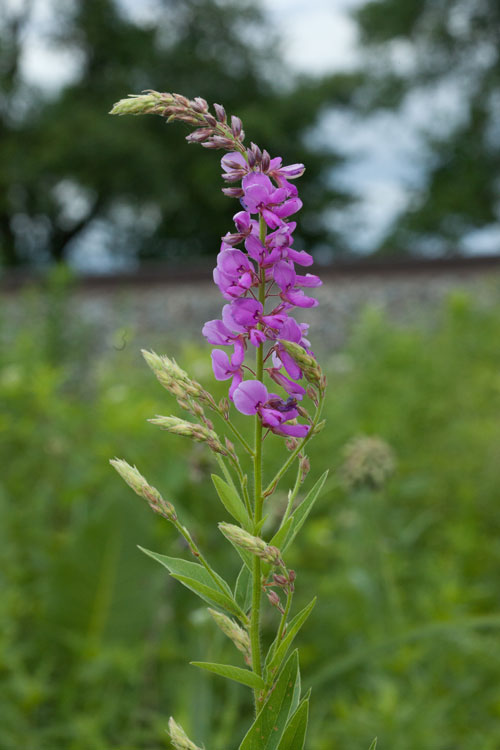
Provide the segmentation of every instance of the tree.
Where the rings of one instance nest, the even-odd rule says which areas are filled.
[[[421,106],[429,111],[429,124],[425,133],[426,166],[421,187],[414,190],[407,208],[397,219],[379,251],[438,252],[448,254],[461,251],[463,237],[472,231],[497,224],[499,220],[499,204],[500,132],[498,128],[498,110],[500,102],[500,68],[498,64],[500,33],[500,6],[496,0],[461,0],[457,2],[437,0],[371,0],[355,13],[361,29],[361,40],[367,53],[364,83],[356,94],[366,112],[387,108],[402,111],[409,98],[417,96]],[[457,114],[437,130],[433,126],[433,98],[444,89],[453,100]]]
[[[77,0],[58,4],[58,26],[53,33],[53,43],[76,54],[81,62],[78,78],[51,98],[23,82],[19,64],[23,48],[23,32],[29,24],[32,3],[26,0],[21,10],[7,12],[0,36],[0,73],[3,85],[0,118],[2,173],[0,177],[0,245],[4,265],[37,264],[68,259],[77,242],[98,228],[109,249],[118,256],[180,259],[215,251],[213,237],[230,225],[235,206],[218,191],[218,160],[199,160],[188,147],[178,148],[178,136],[156,118],[131,118],[118,122],[106,115],[113,103],[125,95],[149,88],[181,91],[206,98],[210,102],[225,101],[231,112],[241,116],[252,139],[288,160],[305,162],[308,168],[301,185],[305,206],[302,223],[304,243],[333,242],[336,236],[324,221],[325,210],[339,206],[348,198],[328,185],[328,175],[339,160],[335,153],[319,154],[304,137],[316,120],[324,102],[336,97],[333,79],[295,81],[293,85],[275,50],[279,47],[255,2],[236,0],[162,0],[155,20],[138,22],[126,14],[123,5],[112,0]],[[202,187],[208,180],[215,185],[211,192]]]

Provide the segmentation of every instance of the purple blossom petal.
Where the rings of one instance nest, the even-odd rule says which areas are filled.
[[[236,407],[240,412],[246,415],[256,414],[259,405],[265,403],[268,398],[268,393],[266,387],[261,381],[255,380],[246,380],[239,385],[235,390],[233,394],[233,400]]]
[[[221,350],[217,349],[212,351],[211,355],[212,359],[212,364],[214,375],[217,380],[222,381],[229,379],[233,375],[227,353]]]

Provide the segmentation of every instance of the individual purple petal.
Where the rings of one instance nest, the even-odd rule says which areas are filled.
[[[231,305],[231,317],[238,325],[247,327],[257,325],[263,310],[262,304],[258,301],[252,298],[236,299]]]
[[[302,378],[302,371],[293,358],[282,348],[279,352],[279,359],[288,374],[293,380],[297,380]]]
[[[231,367],[240,367],[244,361],[245,355],[245,350],[244,343],[240,337],[234,341],[234,350],[233,354],[231,358]]]
[[[317,275],[307,273],[306,275],[296,275],[296,284],[303,287],[311,288],[321,286],[323,282]]]
[[[267,389],[261,381],[255,380],[246,380],[239,385],[235,390],[233,394],[233,400],[236,407],[242,414],[249,415],[256,414],[259,405],[263,404],[267,401],[268,395]]]
[[[262,264],[264,260],[265,254],[265,248],[258,238],[253,235],[249,235],[245,241],[245,248],[250,256],[260,264]]]
[[[291,198],[281,205],[274,208],[274,211],[279,218],[285,218],[297,212],[303,205],[301,200],[297,197]]]
[[[286,424],[282,424],[274,430],[276,434],[295,437],[301,438],[305,437],[308,433],[310,429],[310,425],[294,424],[296,425]]]
[[[241,153],[237,151],[233,151],[226,154],[221,158],[221,165],[225,172],[229,171],[233,169],[244,168],[247,173],[248,171],[248,165],[245,159]]]
[[[266,338],[265,334],[257,328],[252,328],[249,332],[249,339],[252,344],[256,347],[265,342]]]
[[[274,409],[262,407],[259,408],[259,413],[261,417],[263,425],[272,428],[280,425],[283,420],[279,412]]]
[[[228,356],[224,351],[217,349],[212,351],[211,355],[212,359],[212,364],[214,375],[217,380],[222,381],[229,379],[233,374]]]
[[[276,213],[276,209],[280,207],[275,207],[273,211],[269,209],[265,208],[262,209],[262,216],[266,223],[268,227],[274,230],[278,228],[282,223],[280,219]]]
[[[286,292],[286,297],[288,301],[295,306],[303,308],[309,308],[316,307],[320,304],[316,299],[306,296],[302,290],[293,290],[293,289]]]
[[[301,401],[307,391],[303,387],[284,376],[278,368],[268,368],[267,370],[268,374],[274,382],[283,387],[288,394]]]
[[[228,345],[232,343],[233,334],[230,328],[225,325],[222,320],[210,320],[203,326],[202,333],[212,345]]]
[[[281,167],[277,170],[280,176],[283,176],[287,179],[294,179],[299,178],[303,174],[305,170],[305,165],[298,163],[294,164]]]
[[[244,233],[250,228],[250,214],[245,211],[240,211],[233,216],[233,220],[239,232]]]
[[[276,283],[283,291],[290,289],[295,285],[296,275],[292,265],[285,261],[279,261],[274,267],[273,272],[273,276]]]
[[[286,253],[288,258],[293,261],[293,262],[303,266],[309,266],[313,264],[313,258],[310,254],[305,251],[297,251],[289,247],[288,246]]]
[[[237,388],[241,384],[243,377],[241,370],[236,370],[233,374],[233,378],[228,394],[231,401],[234,401],[234,393]]]

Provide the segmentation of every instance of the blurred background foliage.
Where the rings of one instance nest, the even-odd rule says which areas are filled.
[[[158,0],[156,18],[137,23],[122,0],[45,0],[58,21],[43,32],[55,48],[78,62],[76,75],[50,92],[27,80],[22,71],[36,0],[0,0],[0,264],[4,270],[52,267],[45,290],[24,290],[0,321],[0,742],[1,750],[154,750],[168,746],[164,730],[170,713],[208,750],[232,750],[247,726],[251,710],[244,691],[188,667],[187,657],[226,661],[234,656],[196,600],[136,549],[136,544],[180,556],[188,553],[166,524],[152,515],[108,467],[114,454],[133,463],[177,505],[180,516],[225,575],[234,577],[238,563],[220,541],[215,522],[226,519],[208,480],[212,462],[200,448],[158,432],[145,419],[176,410],[137,355],[142,346],[168,353],[221,396],[226,388],[213,382],[206,348],[188,341],[156,339],[146,331],[105,333],[74,314],[73,277],[64,267],[99,247],[93,270],[117,270],[152,261],[187,262],[217,251],[217,238],[229,228],[234,205],[220,194],[218,159],[182,144],[182,128],[166,128],[159,118],[113,119],[105,114],[116,99],[145,88],[170,89],[220,102],[243,119],[249,137],[290,162],[306,162],[297,247],[312,248],[320,260],[355,252],[339,216],[350,212],[353,227],[366,219],[349,184],[336,177],[357,160],[339,147],[328,125],[332,112],[343,124],[376,123],[379,115],[427,112],[444,96],[459,104],[456,117],[427,119],[415,157],[420,177],[408,187],[408,200],[369,251],[380,254],[445,255],[463,251],[463,236],[499,225],[498,37],[499,9],[494,0],[352,2],[362,52],[351,70],[302,75],[286,64],[279,35],[258,3],[245,0]],[[304,683],[314,689],[309,747],[313,750],[367,748],[376,734],[380,747],[396,750],[497,750],[500,745],[498,568],[499,564],[498,466],[500,386],[500,306],[457,292],[424,324],[400,327],[374,308],[367,309],[341,351],[321,352],[331,382],[326,428],[313,445],[312,481],[328,465],[334,469],[325,492],[288,561],[298,570],[297,608],[306,604],[309,591],[319,591],[319,602],[300,640]],[[380,436],[393,448],[398,468],[383,488],[347,487],[341,481],[344,446],[358,435]],[[280,441],[266,440],[267,461],[273,464]]]
[[[189,554],[167,524],[156,517],[112,472],[107,460],[115,454],[133,463],[176,504],[179,514],[222,573],[233,579],[239,566],[230,548],[220,543],[216,522],[227,518],[208,480],[213,462],[200,447],[157,431],[145,420],[156,413],[170,414],[175,407],[135,352],[144,344],[177,356],[181,364],[222,396],[225,384],[214,384],[206,351],[188,343],[142,340],[122,349],[120,334],[106,342],[105,354],[95,351],[95,332],[72,318],[67,279],[57,274],[47,295],[24,293],[22,322],[1,330],[0,381],[0,579],[1,750],[91,750],[165,747],[167,715],[173,714],[196,740],[215,750],[231,750],[242,735],[251,711],[245,690],[199,673],[187,664],[187,657],[224,661],[235,657],[197,600],[136,549],[136,544],[178,556]],[[432,325],[399,328],[375,309],[367,309],[343,350],[325,357],[329,376],[328,425],[311,448],[313,468],[307,486],[327,466],[334,468],[325,491],[288,560],[298,572],[297,609],[316,591],[320,600],[300,640],[304,684],[314,688],[310,749],[366,748],[376,734],[381,746],[397,750],[431,749],[496,750],[500,743],[498,570],[499,566],[498,464],[500,389],[500,308],[487,309],[458,291],[449,298]],[[348,489],[341,480],[343,446],[358,435],[376,435],[388,442],[396,456],[397,471],[380,490],[361,485]],[[281,441],[272,437],[265,445],[268,464],[275,462]],[[284,489],[276,498],[276,506],[287,500]]]

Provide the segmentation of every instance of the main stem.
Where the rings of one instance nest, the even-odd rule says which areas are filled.
[[[262,670],[260,640],[261,572],[261,559],[254,554],[253,558],[252,581],[252,604],[250,628],[250,635],[252,655],[252,669],[257,675],[262,675]],[[254,470],[254,533],[260,537],[260,523],[262,519],[263,496],[262,491],[262,423],[258,413],[255,417],[255,437],[253,462]],[[263,344],[261,343],[257,349],[256,362],[256,379],[262,382],[263,378]],[[260,271],[259,300],[264,307],[265,301],[265,269]],[[260,240],[264,244],[266,233],[266,224],[260,216]],[[259,689],[254,690],[256,714],[259,709]]]

